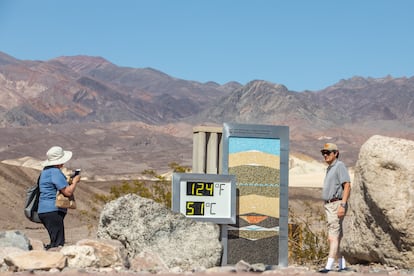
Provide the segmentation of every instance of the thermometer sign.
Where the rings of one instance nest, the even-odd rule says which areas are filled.
[[[235,176],[231,175],[199,174],[183,174],[175,173],[173,176],[173,210],[181,213],[188,217],[199,220],[203,220],[226,224],[235,223],[235,201],[236,195],[235,180]]]

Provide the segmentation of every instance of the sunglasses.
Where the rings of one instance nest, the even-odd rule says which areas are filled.
[[[336,151],[324,150],[321,151],[321,152],[323,156],[325,155],[329,155],[333,152],[337,152]]]

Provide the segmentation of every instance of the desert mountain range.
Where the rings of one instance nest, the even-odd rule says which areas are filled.
[[[0,51],[0,160],[13,160],[29,157],[40,160],[45,159],[45,153],[50,146],[59,145],[74,152],[70,166],[82,168],[86,176],[94,179],[132,177],[145,169],[166,171],[170,162],[191,166],[192,150],[192,128],[199,125],[221,125],[225,122],[256,124],[288,125],[290,129],[290,152],[321,161],[319,149],[326,141],[337,143],[341,150],[341,158],[350,166],[354,165],[361,145],[374,134],[414,139],[414,77],[403,77],[365,78],[356,76],[339,82],[319,91],[291,91],[286,86],[263,80],[254,80],[244,85],[233,81],[222,85],[214,82],[203,83],[175,78],[152,68],[138,68],[120,67],[100,57],[81,56],[59,57],[45,61],[20,60]]]

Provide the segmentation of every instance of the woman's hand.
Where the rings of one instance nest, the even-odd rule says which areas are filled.
[[[72,184],[78,184],[76,183],[80,182],[81,176],[79,175],[75,175],[77,176],[73,177],[72,182]]]
[[[76,175],[76,176],[72,178],[71,184],[60,190],[60,192],[64,194],[65,196],[69,196],[68,197],[73,195],[77,185],[80,181],[80,175]]]

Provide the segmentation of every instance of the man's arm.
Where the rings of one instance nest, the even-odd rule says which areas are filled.
[[[349,199],[351,188],[350,182],[346,182],[342,184],[343,186],[343,190],[342,203],[347,204],[348,199]]]
[[[338,209],[338,217],[342,217],[344,216],[346,212],[347,204],[350,194],[351,188],[350,182],[345,182],[341,185],[343,185],[343,192],[341,204],[339,208]]]

